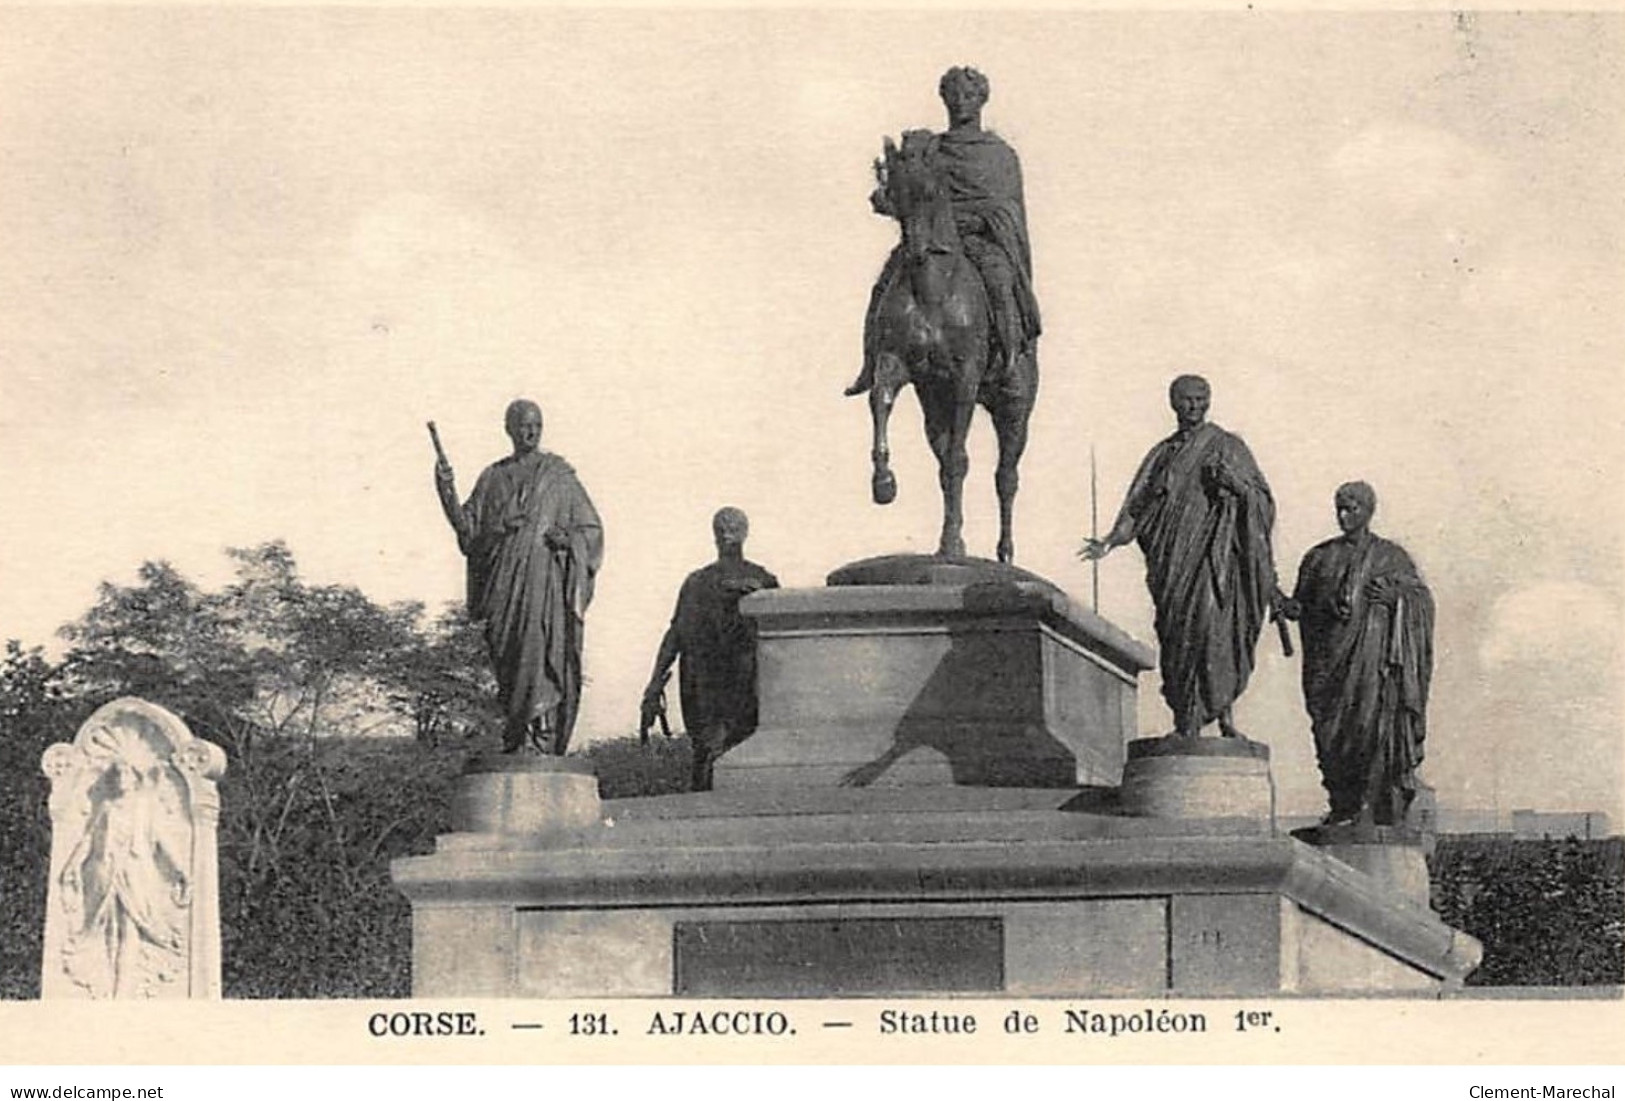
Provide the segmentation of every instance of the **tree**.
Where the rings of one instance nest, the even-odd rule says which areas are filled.
[[[481,627],[468,619],[461,606],[450,606],[392,670],[391,687],[398,706],[412,715],[414,736],[424,745],[435,746],[472,737],[500,726],[501,718],[497,703],[495,678],[487,659]]]
[[[62,665],[66,693],[99,704],[121,695],[136,695],[167,707],[181,717],[196,732],[226,744],[233,742],[242,709],[255,692],[255,669],[217,598],[203,593],[165,561],[145,562],[138,571],[138,585],[121,587],[105,581],[99,588],[97,601],[85,615],[59,632],[70,644]]]

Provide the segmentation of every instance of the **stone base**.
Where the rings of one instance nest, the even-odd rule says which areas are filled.
[[[955,586],[1002,584],[1022,584],[1042,587],[1060,596],[1060,588],[1041,576],[1012,565],[982,558],[933,556],[914,554],[897,554],[868,558],[839,567],[826,577],[828,586]]]
[[[1269,769],[1269,749],[1265,744],[1242,739],[1169,736],[1130,741],[1119,799],[1124,813],[1134,816],[1168,819],[1240,818],[1269,823],[1274,819],[1274,791]]]
[[[769,789],[611,801],[603,824],[507,840],[501,849],[445,844],[433,855],[396,860],[392,874],[413,905],[415,997],[803,997],[980,994],[992,996],[1107,996],[1431,993],[1461,980],[1478,962],[1478,945],[1353,867],[1254,822],[1158,820],[1092,813],[1086,794],[1040,789],[945,787],[862,791]]]
[[[1478,963],[1479,946],[1362,871],[1274,831],[1266,747],[1217,739],[1142,739],[1123,749],[1135,726],[1135,677],[1155,659],[1150,651],[1044,582],[949,559],[861,562],[835,575],[859,583],[751,594],[740,607],[758,626],[760,728],[718,762],[715,792],[600,803],[582,761],[525,758],[462,778],[455,833],[439,838],[436,853],[394,861],[391,873],[413,909],[413,994],[418,997],[805,997],[970,994],[1047,997],[1427,993],[1458,982]]]
[[[1116,785],[1121,774],[1124,743],[1136,726],[1136,676],[1155,662],[1151,651],[1096,615],[1071,603],[1055,586],[1009,567],[919,557],[886,559],[845,568],[847,579],[977,577],[967,583],[834,585],[821,589],[771,590],[749,595],[739,607],[758,627],[760,721],[756,734],[721,758],[714,777],[718,791],[763,786],[806,787],[929,785],[1032,786]]]
[[[458,780],[452,796],[452,821],[458,832],[452,836],[466,838],[497,838],[527,835],[543,835],[560,830],[595,825],[603,818],[597,780],[588,762],[579,759],[518,753],[476,759]]]
[[[1375,826],[1364,822],[1329,826],[1309,827],[1293,831],[1292,836],[1363,872],[1395,894],[1425,908],[1431,907],[1431,882],[1427,862],[1427,840],[1416,828]]]
[[[1424,908],[1429,908],[1431,903],[1430,876],[1422,846],[1417,845],[1361,845],[1327,846],[1323,851],[1366,874],[1392,892]]]

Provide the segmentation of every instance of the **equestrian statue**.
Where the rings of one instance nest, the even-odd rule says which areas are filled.
[[[887,138],[875,169],[878,185],[870,200],[874,211],[897,219],[902,235],[875,285],[865,321],[863,370],[846,394],[868,393],[873,426],[873,501],[884,506],[896,498],[896,480],[889,464],[888,421],[899,392],[912,383],[923,410],[927,439],[938,461],[944,504],[939,556],[964,557],[962,490],[968,466],[966,442],[973,411],[979,403],[992,417],[1000,450],[995,479],[1000,508],[999,562],[1014,561],[1012,518],[1020,462],[1037,388],[1036,341],[1041,328],[1034,290],[1019,162],[1013,149],[981,125],[981,111],[989,96],[988,80],[972,68],[953,68],[944,75],[938,87],[950,118],[947,132],[906,131],[900,145]]]

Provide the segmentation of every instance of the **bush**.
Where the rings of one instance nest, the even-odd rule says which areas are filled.
[[[0,671],[0,901],[0,999],[38,998],[50,847],[49,784],[41,769],[41,755],[50,744],[68,737],[90,712],[84,705],[61,698],[58,670],[44,659],[39,648],[26,651],[15,641],[9,641]]]
[[[653,734],[647,745],[642,745],[634,736],[592,743],[582,752],[592,764],[598,778],[602,797],[608,799],[665,795],[688,792],[690,788],[691,744],[685,736],[669,739]]]
[[[487,725],[493,696],[475,628],[453,609],[425,628],[418,604],[377,605],[351,585],[308,585],[284,543],[227,551],[235,565],[233,583],[208,592],[164,562],[145,562],[134,585],[101,584],[95,605],[60,632],[70,645],[59,663],[10,641],[0,673],[0,894],[7,902],[0,941],[0,995],[37,997],[50,838],[40,755],[50,742],[67,740],[96,705],[126,694],[147,699],[176,713],[196,735],[222,746],[229,762],[220,788],[219,857],[225,993],[232,996],[320,997],[403,994],[410,988],[409,908],[388,877],[391,857],[432,850],[434,835],[446,831],[449,785],[463,766],[469,734]],[[418,739],[345,736],[408,730]]]
[[[410,906],[391,881],[389,864],[396,857],[433,852],[435,836],[450,830],[450,791],[468,756],[465,750],[436,748],[406,740],[335,739],[316,744],[312,761],[299,746],[262,754],[256,779],[263,789],[287,791],[286,818],[275,840],[255,831],[246,820],[246,776],[227,774],[222,783],[221,903],[224,994],[232,998],[406,997],[411,991]]]

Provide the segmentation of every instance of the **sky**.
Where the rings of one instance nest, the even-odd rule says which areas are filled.
[[[356,583],[376,600],[458,599],[462,564],[434,497],[425,420],[436,419],[465,494],[482,466],[506,453],[502,408],[523,394],[546,411],[544,446],[571,460],[606,520],[607,558],[588,617],[583,737],[627,734],[681,578],[711,557],[709,517],[723,503],[750,513],[749,555],[797,587],[870,554],[933,550],[941,502],[912,396],[893,417],[898,503],[869,503],[867,406],[840,393],[857,370],[863,305],[897,230],[866,205],[882,135],[943,123],[935,82],[949,64],[976,64],[993,82],[984,120],[1020,151],[1043,318],[1040,391],[1017,509],[1017,561],[1088,602],[1089,452],[1097,455],[1101,524],[1108,525],[1139,458],[1171,429],[1167,380],[1197,370],[1213,382],[1212,419],[1247,439],[1277,497],[1276,558],[1287,588],[1304,551],[1335,532],[1331,492],[1353,477],[1377,487],[1376,529],[1412,551],[1440,607],[1426,776],[1446,806],[1621,810],[1621,351],[1625,20],[1599,14],[919,13],[7,8],[0,16],[0,583],[0,635],[40,644],[146,559],[164,558],[206,585],[228,576],[223,548],[285,538],[310,581]],[[1323,806],[1295,666],[1267,634],[1238,722],[1271,746],[1283,811],[1309,815]],[[1139,552],[1126,547],[1101,564],[1101,613],[1143,640],[1154,639]],[[970,552],[993,555],[992,429],[978,421],[966,494]],[[1154,675],[1141,680],[1141,733],[1168,729]]]

